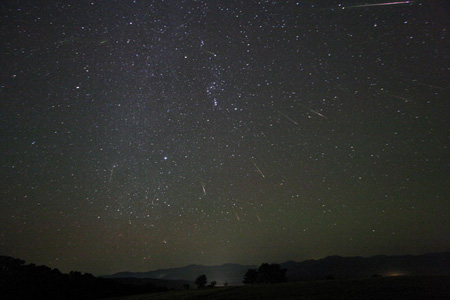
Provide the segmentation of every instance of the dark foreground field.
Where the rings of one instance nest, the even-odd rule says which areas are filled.
[[[169,300],[217,299],[221,300],[240,299],[244,300],[257,299],[306,299],[310,300],[325,299],[363,299],[367,300],[374,299],[381,299],[385,300],[389,299],[422,300],[450,299],[450,277],[386,277],[384,278],[360,279],[332,280],[326,281],[302,282],[288,283],[272,285],[258,285],[183,291],[174,291],[126,297],[110,298],[116,300]]]

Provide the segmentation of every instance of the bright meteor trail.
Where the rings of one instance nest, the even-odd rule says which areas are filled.
[[[252,162],[260,175],[264,178],[265,178],[265,176],[258,166],[257,166],[255,162],[252,161]]]
[[[365,4],[361,5],[347,6],[347,8],[354,8],[367,7],[382,6],[395,5],[406,4],[410,4],[414,2],[415,1],[400,1],[398,2],[391,2],[383,3]]]
[[[279,111],[278,110],[279,113],[290,121],[296,125],[297,125],[299,124],[288,116]]]
[[[205,185],[202,181],[201,183],[203,192],[205,196],[207,195],[205,187]]]

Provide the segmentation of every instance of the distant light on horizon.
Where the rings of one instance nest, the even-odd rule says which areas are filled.
[[[407,276],[408,274],[404,272],[400,271],[393,271],[388,273],[384,276],[388,277],[392,277]]]

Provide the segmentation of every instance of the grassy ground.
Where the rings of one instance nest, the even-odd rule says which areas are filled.
[[[450,277],[386,277],[388,278],[354,279],[288,283],[272,285],[258,285],[183,291],[173,291],[162,293],[113,298],[115,300],[182,300],[207,299],[230,300],[234,299],[245,300],[280,299],[280,300],[295,299],[315,300],[324,299],[338,299],[343,300],[352,299],[363,299],[368,300],[377,299],[390,300],[388,299],[429,300],[438,300],[450,299]]]

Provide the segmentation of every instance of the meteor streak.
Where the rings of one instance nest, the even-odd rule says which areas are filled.
[[[204,50],[205,52],[215,57],[217,56],[217,54],[213,52],[206,50]]]
[[[406,102],[413,102],[413,101],[403,97],[395,95],[389,93],[387,94],[395,98],[403,100]]]
[[[319,116],[325,119],[329,119],[324,115],[322,114],[317,111],[314,110],[304,105],[298,103],[296,103],[300,106]]]
[[[286,118],[296,125],[298,125],[298,123],[286,115],[279,111],[277,112],[279,113]]]
[[[431,85],[423,83],[416,81],[413,80],[413,82],[420,85],[427,86],[433,88],[442,89],[440,90],[445,90],[446,88],[433,85]]]
[[[366,7],[383,6],[393,5],[408,4],[415,2],[413,1],[399,1],[395,2],[389,2],[383,3],[365,4],[361,5],[347,6],[347,8],[357,8]]]
[[[327,117],[320,113],[314,110],[308,108],[310,111],[323,118],[327,119]]]
[[[205,183],[204,185],[203,181],[201,181],[202,189],[205,196],[206,196],[207,192],[206,194]]]
[[[253,160],[252,162],[257,170],[264,179],[265,177],[265,176],[258,166],[256,164]]]
[[[109,181],[108,183],[111,183],[113,177],[114,171],[114,170],[116,167],[116,165],[113,165],[110,172]]]

